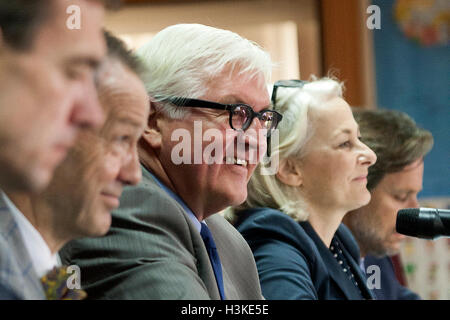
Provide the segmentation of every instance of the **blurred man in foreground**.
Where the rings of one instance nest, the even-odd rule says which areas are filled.
[[[49,0],[9,0],[0,2],[0,189],[7,191],[38,191],[43,189],[51,178],[55,167],[62,161],[73,144],[80,128],[99,127],[105,119],[98,101],[95,89],[93,75],[105,52],[105,45],[101,31],[104,10],[102,1],[92,0],[75,0],[71,1]],[[69,6],[79,8],[80,16],[80,28],[70,29],[68,23],[70,16],[66,11]]]
[[[125,48],[122,42],[107,33],[108,55],[96,75],[96,84],[100,102],[106,117],[104,125],[99,129],[86,128],[81,131],[75,145],[70,151],[68,156],[56,170],[55,174],[48,187],[40,194],[9,193],[0,198],[0,207],[6,208],[0,215],[0,286],[0,299],[24,299],[59,298],[54,296],[54,288],[49,287],[51,277],[60,274],[59,270],[44,276],[53,268],[60,265],[57,252],[65,243],[74,238],[90,236],[100,236],[106,233],[111,223],[111,211],[119,206],[119,198],[125,185],[136,185],[142,179],[137,152],[137,142],[143,131],[149,112],[148,97],[142,82],[139,77],[144,67]]]

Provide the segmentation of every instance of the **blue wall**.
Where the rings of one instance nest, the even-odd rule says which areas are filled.
[[[373,0],[372,3],[379,6],[381,10],[381,30],[374,30],[374,41],[378,106],[384,108],[395,109],[405,112],[415,119],[418,125],[432,132],[435,143],[432,150],[425,159],[424,188],[419,197],[432,196],[450,196],[450,45],[437,47],[424,47],[405,37],[393,19],[393,0]]]

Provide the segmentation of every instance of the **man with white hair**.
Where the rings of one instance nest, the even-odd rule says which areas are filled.
[[[144,178],[138,186],[125,189],[119,209],[113,212],[112,228],[104,238],[76,240],[64,247],[62,258],[81,267],[83,287],[92,298],[135,299],[262,299],[261,291],[255,263],[250,249],[242,237],[218,212],[229,206],[240,204],[246,199],[248,182],[260,158],[266,149],[266,137],[262,134],[270,135],[281,119],[281,115],[269,109],[270,101],[266,85],[269,81],[272,64],[269,55],[253,43],[232,32],[196,24],[181,24],[168,27],[160,32],[137,52],[149,69],[145,84],[152,101],[148,123],[140,142],[139,151]],[[257,151],[257,157],[251,158],[252,151]],[[213,135],[215,148],[210,150]],[[233,152],[242,147],[246,152]]]

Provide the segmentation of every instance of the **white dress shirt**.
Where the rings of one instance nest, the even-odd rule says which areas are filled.
[[[0,193],[13,216],[17,224],[26,248],[29,254],[36,272],[39,277],[43,276],[54,267],[60,265],[59,255],[55,254],[52,254],[48,246],[40,234],[28,220],[11,201],[6,194],[0,191]]]
[[[359,264],[361,271],[362,269],[364,276],[366,273],[364,262],[364,258],[360,258]]]

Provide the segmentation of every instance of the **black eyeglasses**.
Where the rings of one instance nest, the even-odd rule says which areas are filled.
[[[271,133],[275,130],[278,124],[282,119],[282,115],[276,111],[267,109],[257,112],[254,111],[251,106],[242,103],[236,104],[224,104],[203,100],[178,97],[172,97],[170,98],[162,99],[162,101],[166,101],[180,107],[192,107],[205,108],[229,111],[229,124],[232,129],[245,131],[249,128],[252,122],[255,117],[259,119],[263,129],[267,129],[267,136],[269,137]]]
[[[300,88],[304,86],[308,81],[307,81],[295,79],[291,80],[280,80],[274,83],[271,99],[273,107],[275,108],[277,91],[279,87],[294,88]]]

